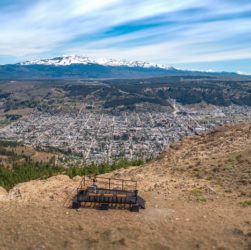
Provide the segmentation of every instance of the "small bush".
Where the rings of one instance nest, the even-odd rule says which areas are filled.
[[[241,205],[244,207],[250,207],[251,205],[251,200],[246,200],[248,201],[241,202]]]
[[[227,172],[230,172],[234,170],[234,165],[229,163],[229,164],[224,165],[223,170]]]
[[[193,189],[192,191],[191,189],[191,194],[195,197],[197,201],[204,202],[206,202],[206,198],[205,198],[202,190],[200,189]]]

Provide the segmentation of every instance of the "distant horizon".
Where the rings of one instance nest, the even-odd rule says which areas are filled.
[[[0,26],[0,65],[12,64],[29,60],[54,57],[58,55],[72,54],[85,55],[91,58],[107,58],[143,61],[159,64],[169,65],[181,69],[195,69],[199,71],[205,71],[209,70],[220,72],[242,72],[251,75],[251,4],[250,0],[235,1],[231,0],[150,0],[94,0],[90,1],[84,0],[52,0],[48,1],[34,0],[22,0],[18,1],[0,0],[0,22],[5,25]]]
[[[124,58],[116,59],[112,58],[96,57],[91,57],[87,55],[73,54],[68,54],[63,55],[56,55],[52,57],[32,58],[34,59],[28,60],[18,61],[11,63],[1,64],[0,62],[0,66],[23,63],[24,62],[42,60],[51,59],[59,57],[78,56],[85,57],[91,59],[102,59],[121,60],[125,60],[129,62],[137,62],[135,61],[142,62],[155,64],[159,64],[149,61],[144,61],[135,59],[131,60],[126,59]],[[174,65],[166,64],[162,64],[166,66],[172,67],[178,70],[189,71],[193,71],[213,73],[213,72],[217,73],[217,72],[221,73],[222,72],[231,73],[235,73],[246,76],[251,76],[251,72],[233,71],[219,70],[207,69],[199,68],[201,69],[195,68],[190,68],[186,67],[182,68],[173,66]]]

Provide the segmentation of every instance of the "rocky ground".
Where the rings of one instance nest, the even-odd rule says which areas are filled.
[[[142,166],[116,171],[104,176],[138,180],[140,194],[147,202],[147,208],[139,213],[132,213],[124,209],[111,209],[107,211],[102,211],[90,208],[82,208],[76,211],[68,207],[82,177],[76,177],[72,179],[64,175],[52,177],[46,180],[38,180],[20,184],[16,186],[8,193],[0,187],[0,249],[219,249],[251,249],[251,124],[242,124],[223,128],[208,134],[186,138],[182,141],[174,144],[156,160]]]

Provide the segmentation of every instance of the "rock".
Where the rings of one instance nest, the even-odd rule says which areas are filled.
[[[0,186],[0,196],[4,196],[8,194],[8,193],[4,188]]]
[[[0,186],[0,201],[5,199],[6,198],[7,198],[8,193],[4,188]]]
[[[119,230],[115,229],[111,229],[107,230],[102,233],[102,237],[106,240],[110,242],[115,242],[113,243],[123,241],[124,237],[124,236]]]
[[[66,200],[70,199],[70,196],[79,184],[74,181],[65,175],[60,175],[58,176],[54,176],[49,178],[45,180],[35,180],[23,183],[17,184],[14,188],[10,190],[8,197],[11,200],[17,200],[21,202],[29,202],[31,201],[37,203],[51,201],[56,201],[64,203]]]
[[[72,178],[73,181],[80,182],[82,179],[82,177],[80,176],[76,176]]]
[[[241,229],[235,228],[233,230],[233,234],[238,235],[244,235],[244,233]]]
[[[136,174],[135,179],[138,181],[140,181],[144,179],[144,175],[142,174]]]
[[[69,179],[69,176],[65,175],[56,175],[58,176],[53,176],[47,179],[47,181],[56,181],[54,180],[61,181],[69,181],[70,177]]]

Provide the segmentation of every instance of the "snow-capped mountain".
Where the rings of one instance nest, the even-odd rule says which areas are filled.
[[[203,76],[240,76],[236,73],[232,72],[209,72],[193,70],[184,70],[160,64],[156,64],[139,61],[118,60],[112,59],[94,59],[84,56],[73,55],[67,56],[57,57],[49,59],[34,60],[15,64],[0,65],[0,79],[41,79],[68,78],[101,79],[114,78],[123,79],[152,77],[173,76],[179,76],[183,75],[186,76],[190,75]]]
[[[19,64],[22,65],[46,65],[63,66],[67,66],[73,64],[96,64],[106,66],[114,66],[112,67],[121,66],[133,67],[150,68],[168,69],[175,69],[172,67],[161,64],[155,64],[146,62],[138,61],[129,61],[124,59],[120,60],[101,58],[97,59],[93,59],[85,56],[71,55],[67,56],[57,57],[54,58],[48,59],[35,60],[31,61],[26,61]]]

